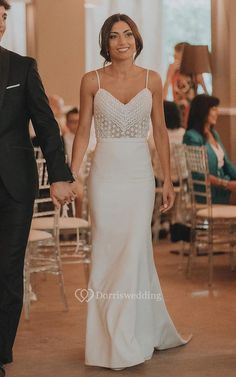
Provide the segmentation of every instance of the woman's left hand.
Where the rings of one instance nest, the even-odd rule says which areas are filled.
[[[164,181],[163,188],[163,203],[160,208],[160,212],[163,213],[167,212],[169,210],[173,207],[175,199],[175,194],[173,186],[171,180],[166,180],[168,181]]]

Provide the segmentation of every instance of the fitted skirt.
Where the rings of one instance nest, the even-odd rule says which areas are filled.
[[[162,349],[174,347],[187,343],[177,332],[165,306],[154,262],[151,234],[151,222],[155,196],[155,185],[152,166],[147,141],[143,139],[105,139],[97,143],[89,179],[89,200],[92,228],[92,252],[91,271],[88,288],[91,296],[88,303],[86,334],[85,364],[114,368],[127,367],[141,363],[150,358],[155,348]]]

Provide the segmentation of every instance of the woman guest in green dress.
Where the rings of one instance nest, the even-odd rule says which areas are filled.
[[[226,152],[219,135],[214,128],[216,124],[218,116],[218,111],[219,99],[215,97],[203,94],[197,96],[192,100],[188,121],[188,126],[183,139],[183,143],[188,145],[199,146],[205,145],[207,150],[208,160],[210,175],[210,180],[212,187],[212,202],[220,204],[236,204],[236,167],[230,160]]]

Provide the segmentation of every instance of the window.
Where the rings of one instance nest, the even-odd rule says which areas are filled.
[[[163,15],[163,29],[162,36],[163,50],[162,71],[165,75],[168,66],[173,60],[173,49],[176,43],[183,42],[188,42],[192,44],[197,44],[208,45],[210,51],[211,49],[211,0],[162,0],[163,5],[162,9]],[[204,78],[209,94],[212,90],[211,79],[211,74],[204,74]]]

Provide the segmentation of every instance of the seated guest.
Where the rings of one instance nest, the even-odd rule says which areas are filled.
[[[220,204],[236,204],[236,167],[230,160],[226,152],[219,135],[214,128],[217,122],[219,99],[215,97],[203,94],[197,96],[192,100],[188,121],[188,126],[184,136],[183,142],[188,145],[199,146],[206,146],[207,151],[210,176],[210,180],[212,187],[212,202]]]
[[[77,107],[74,107],[66,113],[66,125],[67,131],[64,133],[63,138],[64,143],[65,147],[65,151],[67,156],[67,160],[69,165],[71,164],[72,152],[72,148],[76,131],[78,127],[79,121],[79,111]]]
[[[185,130],[181,125],[181,118],[180,111],[178,107],[175,102],[168,101],[164,101],[164,111],[165,121],[167,128],[169,139],[170,144],[180,144],[182,143]]]
[[[69,166],[71,165],[72,155],[72,149],[75,136],[79,123],[79,111],[77,107],[74,107],[66,113],[66,130],[67,130],[63,135],[63,141],[65,149],[66,156],[67,158],[67,162]],[[82,209],[83,189],[83,180],[81,176],[80,175],[80,179],[78,183],[78,195],[75,201],[76,213],[76,217],[81,217],[82,213]]]
[[[58,95],[54,94],[55,95],[50,95],[48,96],[49,104],[50,107],[53,112],[55,119],[56,119],[59,126],[61,135],[63,135],[67,130],[65,125],[64,108],[64,102],[63,98]]]
[[[67,130],[66,126],[65,125],[65,118],[63,109],[64,107],[64,99],[57,95],[48,95],[48,97],[49,105],[58,124],[60,131],[60,135],[62,136]],[[39,141],[32,126],[32,124],[30,124],[30,129],[29,127],[31,140],[34,147],[39,147]]]

